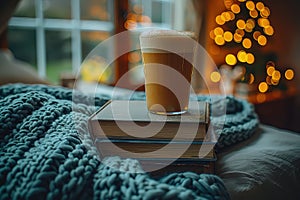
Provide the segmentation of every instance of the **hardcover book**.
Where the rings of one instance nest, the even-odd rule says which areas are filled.
[[[154,168],[163,169],[151,172],[154,174],[165,174],[173,172],[192,171],[199,173],[214,173],[216,157],[214,149],[215,142],[211,140],[211,136],[207,132],[209,124],[209,104],[206,102],[190,102],[188,112],[184,114],[171,116],[158,115],[148,112],[145,101],[131,101],[113,100],[108,102],[90,117],[89,122],[89,127],[91,136],[101,159],[110,156],[118,156],[122,158],[130,158],[139,160],[142,166],[146,171]]]
[[[186,141],[191,140],[201,141],[205,140],[210,141],[210,136],[206,134],[209,123],[209,103],[200,101],[190,102],[188,112],[184,114],[180,115],[167,116],[154,114],[148,112],[145,101],[132,101],[112,100],[114,101],[109,101],[93,115],[89,118],[89,128],[93,139],[101,138],[120,139],[125,139],[160,140],[171,140],[173,139]]]
[[[206,161],[215,160],[214,147],[215,143],[211,142],[192,142],[180,141],[150,140],[118,140],[96,139],[95,143],[98,150],[101,158],[109,156],[118,156],[124,158],[131,158],[141,160],[146,160],[150,159],[163,160],[171,159],[179,161],[184,161],[201,159]]]

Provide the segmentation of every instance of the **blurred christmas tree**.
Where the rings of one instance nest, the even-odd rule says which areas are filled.
[[[290,68],[283,69],[282,67],[276,66],[276,55],[272,53],[268,54],[262,52],[260,49],[267,45],[275,31],[269,19],[271,12],[270,8],[260,1],[256,2],[249,0],[224,0],[224,4],[227,9],[215,17],[216,27],[210,31],[210,37],[218,47],[233,50],[224,57],[224,65],[220,66],[221,75],[226,80],[241,82],[255,86],[255,90],[261,93],[264,93],[276,90],[286,90],[287,86],[286,82],[292,80],[294,77],[294,70]]]

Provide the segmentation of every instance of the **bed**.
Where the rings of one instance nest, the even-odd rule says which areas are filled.
[[[300,199],[300,134],[259,124],[241,141],[237,141],[233,144],[223,146],[219,151],[215,175],[209,174],[198,174],[190,172],[172,173],[164,177],[154,178],[144,173],[137,161],[126,159],[118,159],[103,161],[99,160],[88,135],[87,119],[98,108],[112,97],[100,94],[95,98],[78,92],[75,99],[72,90],[65,88],[41,85],[9,84],[0,87],[0,199],[28,199],[32,198],[49,199],[231,199]],[[120,172],[108,167],[110,165],[124,170]],[[95,106],[86,105],[91,99],[95,102]],[[142,94],[137,94],[135,98],[143,98]],[[242,128],[239,134],[243,134]]]

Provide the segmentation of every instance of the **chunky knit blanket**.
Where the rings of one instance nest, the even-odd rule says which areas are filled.
[[[156,179],[151,178],[147,173],[134,173],[143,171],[137,161],[128,159],[122,160],[116,157],[100,162],[91,145],[86,145],[89,141],[88,136],[87,119],[97,108],[105,103],[110,97],[101,96],[94,98],[95,107],[84,103],[93,98],[77,92],[76,100],[72,99],[72,90],[63,88],[38,85],[30,85],[14,84],[0,87],[0,199],[30,199],[34,198],[45,199],[229,199],[229,196],[221,179],[215,175],[205,174],[196,174],[191,172],[175,173]],[[250,105],[242,101],[238,101],[233,98],[228,98],[227,120],[224,127],[224,133],[220,133],[221,137],[220,148],[231,145],[250,136],[259,122]],[[144,98],[139,93],[135,98]],[[238,120],[233,116],[239,116]],[[115,169],[123,169],[120,171]],[[239,133],[244,131],[244,134]]]

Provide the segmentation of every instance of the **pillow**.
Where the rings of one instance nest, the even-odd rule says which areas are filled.
[[[278,129],[261,124],[259,130],[248,140],[230,148],[218,154],[217,173],[223,180],[229,192],[233,199],[300,199],[300,134]]]

